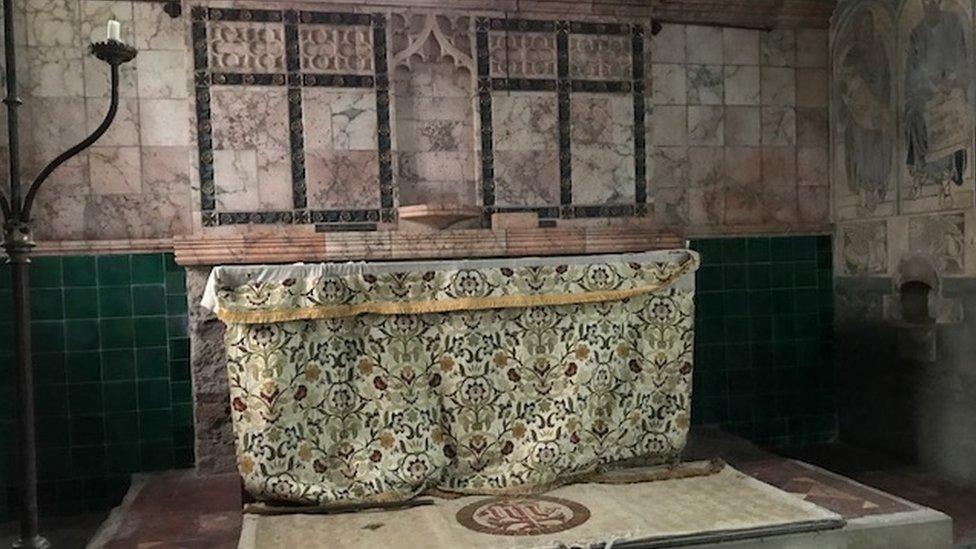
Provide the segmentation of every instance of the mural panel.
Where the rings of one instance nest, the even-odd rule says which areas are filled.
[[[958,0],[908,0],[903,6],[899,21],[899,102],[901,118],[901,191],[902,211],[906,213],[970,207],[973,200],[973,140],[974,90],[972,5]]]
[[[833,172],[835,199],[835,215],[838,220],[891,215],[896,213],[895,161],[897,146],[897,116],[895,106],[895,68],[894,17],[887,5],[876,2],[864,2],[852,7],[840,16],[833,42],[832,116]]]

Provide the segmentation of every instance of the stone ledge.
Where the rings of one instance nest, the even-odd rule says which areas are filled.
[[[289,263],[303,261],[390,260],[547,255],[564,255],[632,252],[685,247],[684,237],[677,233],[637,228],[609,227],[585,228],[509,229],[496,231],[481,229],[415,233],[392,231],[334,233],[285,236],[181,237],[173,240],[176,262],[183,266],[258,263]]]

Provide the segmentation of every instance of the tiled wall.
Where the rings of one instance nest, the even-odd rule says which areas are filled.
[[[40,504],[43,512],[71,512],[117,504],[128,485],[129,473],[193,466],[191,392],[188,361],[189,343],[186,332],[186,298],[185,271],[175,265],[171,254],[158,254],[55,257],[36,258],[32,266],[33,361],[35,373]],[[0,266],[0,478],[0,517],[16,509],[16,434],[15,425],[16,395],[12,347],[9,265]]]
[[[836,422],[832,342],[833,300],[831,265],[831,242],[829,236],[797,236],[693,240],[692,247],[702,254],[702,264],[697,277],[695,372],[693,382],[693,422],[697,424],[718,424],[761,445],[789,446],[826,441],[836,436]]]
[[[827,223],[829,211],[827,105],[827,33],[819,29],[777,29],[768,31],[666,24],[651,44],[651,77],[653,94],[651,179],[656,211],[662,221],[688,227],[697,234],[708,228],[741,226],[766,227]]]

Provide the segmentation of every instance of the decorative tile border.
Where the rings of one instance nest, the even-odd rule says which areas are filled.
[[[646,124],[644,70],[644,29],[642,25],[572,21],[553,21],[521,19],[478,18],[476,22],[475,44],[477,56],[481,146],[482,201],[485,215],[497,212],[536,212],[541,219],[643,216],[647,214]],[[492,94],[496,91],[552,92],[558,94],[559,205],[534,207],[500,207],[495,204],[492,104]],[[573,92],[629,94],[633,95],[633,136],[635,167],[635,200],[633,204],[617,205],[573,205],[572,180],[571,102]],[[556,33],[556,78],[491,78],[488,31],[533,32]],[[631,80],[605,80],[573,79],[570,74],[570,34],[585,34],[631,36],[632,69]]]
[[[193,46],[199,168],[201,187],[201,217],[204,226],[247,224],[315,224],[318,228],[334,225],[345,230],[375,230],[377,222],[393,222],[395,218],[390,126],[389,91],[385,16],[378,14],[318,12],[307,11],[213,8],[197,6],[191,10],[191,38]],[[211,85],[232,86],[264,86],[287,87],[293,211],[217,212],[214,181],[211,105]],[[303,87],[366,88],[375,90],[377,117],[377,143],[379,166],[380,208],[363,210],[307,210],[302,91]],[[271,23],[284,23],[286,73],[238,73],[210,71],[207,21]],[[355,25],[372,27],[374,74],[310,74],[302,73],[299,28],[303,24]]]

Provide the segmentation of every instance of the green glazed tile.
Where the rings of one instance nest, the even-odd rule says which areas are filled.
[[[106,442],[110,444],[128,442],[137,442],[139,439],[139,425],[138,414],[135,412],[127,412],[125,413],[114,413],[105,415]]]
[[[817,241],[817,237],[813,236],[799,236],[793,237],[794,241],[793,248],[793,257],[794,261],[815,261],[817,258],[817,252],[818,246]]]
[[[32,319],[41,320],[56,320],[64,317],[64,308],[62,292],[60,288],[45,289],[39,288],[30,290],[30,306]]]
[[[32,341],[32,352],[48,352],[63,351],[65,348],[65,323],[61,321],[40,321],[31,323]],[[13,334],[11,330],[11,336],[7,341],[12,343]]]
[[[792,263],[775,263],[771,266],[770,273],[770,288],[790,288],[794,286],[794,269]]]
[[[140,410],[150,410],[164,408],[168,409],[171,403],[171,392],[169,379],[156,379],[152,380],[138,381],[138,401]]]
[[[165,317],[143,317],[134,319],[136,347],[142,347],[161,346],[167,344]]]
[[[171,316],[167,317],[167,332],[169,338],[187,338],[187,324],[188,320],[185,315],[179,315],[177,316]]]
[[[724,292],[698,292],[695,297],[696,307],[696,314],[699,318],[704,317],[715,317],[724,315]]]
[[[796,287],[817,287],[817,272],[816,263],[812,261],[804,261],[800,262],[794,263],[794,283]]]
[[[782,289],[780,290],[773,290],[771,293],[772,313],[778,315],[791,314],[795,312],[795,297],[793,289]]]
[[[750,340],[752,341],[767,342],[772,340],[772,317],[768,316],[752,316],[750,319]]]
[[[187,303],[187,297],[184,295],[168,295],[166,299],[167,301],[167,314],[171,315],[182,314],[186,314],[188,308]]]
[[[734,289],[745,289],[748,285],[748,270],[746,266],[741,264],[736,264],[732,265],[723,265],[723,271],[724,283],[723,287],[725,290]]]
[[[117,318],[115,319],[104,319],[99,322],[101,329],[101,343],[103,349],[120,349],[133,347],[135,338],[135,322],[130,318]]]
[[[174,467],[182,469],[193,468],[195,464],[194,450],[192,446],[174,447]]]
[[[169,340],[170,358],[172,360],[185,360],[189,358],[189,352],[190,348],[189,339],[184,337],[185,338],[175,338]]]
[[[780,342],[789,341],[795,338],[796,332],[794,317],[793,315],[773,316],[773,336],[775,341]]]
[[[106,457],[105,446],[99,445],[97,446],[91,446],[73,447],[71,451],[73,477],[77,478],[84,478],[97,477],[105,474],[105,463]]]
[[[164,266],[166,272],[179,271],[184,271],[184,268],[179,265],[175,262],[175,258],[174,254],[170,253],[163,254]]]
[[[166,311],[166,299],[164,287],[159,285],[132,286],[133,306],[133,313],[140,316],[159,315],[165,315]]]
[[[156,284],[165,282],[164,273],[164,261],[163,254],[155,253],[151,254],[140,254],[132,255],[130,259],[131,264],[132,282],[135,284]]]
[[[127,317],[132,315],[133,308],[131,287],[127,286],[120,286],[116,287],[99,287],[98,294],[99,304],[102,318]]]
[[[165,278],[166,293],[169,295],[186,295],[186,279],[185,272],[181,268],[179,271],[169,272],[166,273]]]
[[[749,293],[744,290],[737,290],[735,291],[727,291],[722,293],[723,297],[723,308],[725,316],[737,316],[742,317],[749,314]]]
[[[190,375],[189,360],[171,360],[169,364],[171,381],[186,381],[190,379]]]
[[[194,420],[193,413],[193,408],[191,403],[177,403],[172,405],[172,420],[174,428],[184,426],[192,428]]]
[[[164,443],[144,443],[140,445],[140,451],[141,457],[140,466],[142,471],[148,471],[167,470],[173,468],[174,460],[174,455],[171,440]]]
[[[8,291],[11,287],[11,279],[10,266],[4,261],[0,261],[0,290],[7,289]]]
[[[794,254],[792,241],[790,237],[774,237],[769,239],[770,247],[770,260],[775,263],[788,262],[793,261]]]
[[[105,255],[97,257],[97,264],[98,282],[99,286],[126,286],[131,283],[130,266],[130,257],[127,255]]]
[[[104,409],[107,414],[112,414],[123,412],[133,411],[138,408],[137,393],[137,386],[135,382],[131,381],[122,381],[120,382],[108,382],[104,384]]]
[[[12,292],[7,289],[0,289],[0,313],[3,319],[9,319],[12,312]]]
[[[60,417],[67,416],[69,411],[68,402],[68,393],[67,386],[62,384],[55,385],[38,385],[35,389],[35,400],[36,410],[38,417]]]
[[[709,291],[722,290],[724,285],[722,270],[721,266],[703,266],[698,270],[697,277],[697,291]]]
[[[98,304],[98,291],[94,288],[79,288],[69,288],[64,290],[64,302],[65,318],[70,319],[88,319],[99,317]]]
[[[762,264],[750,264],[748,267],[748,287],[753,290],[762,290],[770,288],[770,264],[760,263]]]
[[[59,257],[32,257],[30,265],[30,283],[33,288],[60,288],[62,285],[61,268],[61,262]]]
[[[103,377],[106,381],[115,380],[134,380],[136,377],[135,352],[131,349],[123,349],[119,350],[102,350]]]
[[[751,263],[764,263],[770,261],[770,239],[764,237],[746,238],[747,259]]]
[[[748,341],[749,335],[749,326],[748,317],[726,317],[724,325],[726,342],[744,342]]]
[[[66,349],[70,351],[95,350],[99,348],[99,325],[98,321],[91,319],[65,320],[65,333]]]
[[[139,472],[141,467],[140,458],[140,446],[136,443],[129,443],[127,444],[111,444],[106,447],[106,468],[109,473],[128,473]]]
[[[47,416],[38,418],[36,424],[36,438],[38,447],[45,448],[64,448],[70,446],[71,438],[68,418],[63,417]],[[13,435],[13,429],[11,429],[11,435]]]
[[[139,414],[140,436],[140,440],[144,441],[163,440],[169,440],[172,432],[172,415],[170,409],[147,410],[140,410]]]
[[[178,404],[183,404],[191,401],[191,388],[189,382],[184,381],[182,382],[175,382],[171,384],[171,402]]]
[[[102,444],[105,438],[104,419],[102,415],[94,415],[92,416],[77,416],[71,418],[70,423],[71,438],[73,445],[89,445]]]
[[[103,408],[102,387],[100,383],[86,383],[80,384],[69,385],[68,389],[69,407],[72,415],[81,415],[102,414]]]
[[[62,274],[63,282],[65,287],[91,287],[97,285],[97,280],[96,261],[94,256],[67,256],[62,258]]]
[[[62,352],[44,352],[42,353],[33,353],[32,357],[33,371],[35,383],[39,384],[62,383],[66,383],[66,375],[65,354]]]
[[[101,381],[101,366],[100,353],[97,349],[93,351],[69,351],[66,355],[66,367],[68,383],[97,382]]]
[[[746,240],[741,238],[727,238],[721,239],[722,259],[723,264],[738,263],[745,263],[748,258]]]
[[[139,379],[164,378],[169,378],[168,350],[167,347],[152,347],[150,348],[140,348],[136,350],[137,374]]]

